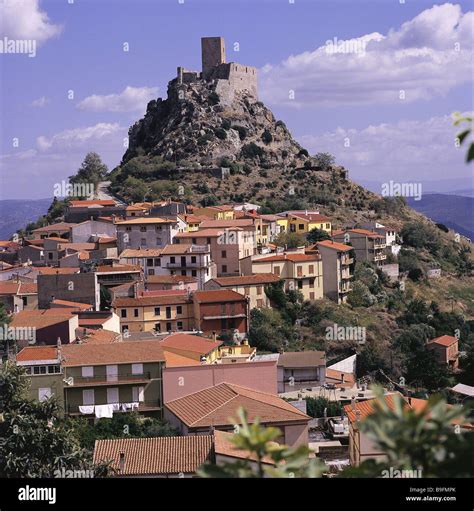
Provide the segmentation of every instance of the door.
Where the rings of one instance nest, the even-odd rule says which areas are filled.
[[[82,391],[83,403],[84,406],[90,406],[95,404],[95,400],[94,389],[87,389]]]
[[[181,256],[181,266],[184,267],[186,266],[186,258],[185,256]]]
[[[107,381],[118,381],[118,366],[116,365],[107,365],[106,367]]]
[[[119,389],[117,388],[107,388],[107,404],[114,404],[119,403]]]
[[[132,387],[132,398],[133,402],[144,402],[144,387],[142,386],[138,387]]]

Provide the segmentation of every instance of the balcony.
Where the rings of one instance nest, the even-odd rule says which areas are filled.
[[[202,268],[208,268],[210,267],[212,263],[198,262],[194,263],[190,262],[185,262],[187,263],[166,263],[166,267],[172,269],[178,269],[195,268],[193,269]]]
[[[375,254],[374,256],[374,260],[377,261],[381,261],[386,259],[388,257],[384,254]]]
[[[341,279],[343,280],[347,280],[352,279],[353,275],[348,271],[343,271],[341,274]]]
[[[349,257],[342,257],[341,260],[341,264],[344,265],[350,265],[354,263],[354,259]]]
[[[350,283],[344,283],[339,286],[339,293],[347,293],[351,291],[352,289]]]
[[[125,410],[121,406],[119,410],[113,412],[115,413],[129,413],[132,411],[144,412],[151,411],[159,411],[162,407],[160,401],[156,400],[149,401],[139,402],[138,408]],[[80,412],[79,407],[80,405],[67,405],[67,411],[69,415],[77,415],[81,416],[92,417],[96,414],[93,413],[89,414],[84,414]],[[104,405],[109,403],[95,403],[99,406]]]
[[[111,376],[101,375],[89,377],[72,377],[73,383],[68,387],[78,387],[111,385],[130,384],[141,383],[150,381],[151,377],[151,372],[146,372],[141,374],[134,374],[128,373]]]
[[[202,319],[205,320],[226,319],[241,318],[246,318],[246,314],[244,313],[233,314],[231,313],[223,313],[223,314],[211,316],[205,316],[207,315],[202,316]]]
[[[386,247],[386,243],[374,243],[374,249],[385,249]]]

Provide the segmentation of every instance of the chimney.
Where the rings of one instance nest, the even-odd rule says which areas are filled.
[[[124,451],[120,451],[119,456],[119,470],[122,474],[124,472],[125,464],[125,453]]]
[[[341,383],[345,383],[345,374],[343,373],[341,373]]]
[[[351,402],[351,406],[353,411],[355,412],[357,411],[356,406],[356,399],[353,397],[352,396]]]

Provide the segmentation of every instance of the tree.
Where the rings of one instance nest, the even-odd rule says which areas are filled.
[[[256,347],[260,351],[278,352],[282,348],[286,346],[293,336],[292,327],[286,324],[278,310],[264,308],[260,309],[255,308],[250,311],[250,317],[249,340],[251,345]]]
[[[377,447],[377,451],[385,453],[384,459],[364,461],[359,467],[344,471],[343,476],[362,477],[383,477],[386,470],[389,475],[403,470],[410,471],[419,470],[423,478],[468,477],[474,477],[474,434],[461,432],[459,425],[465,421],[466,408],[459,406],[450,406],[439,396],[431,396],[426,406],[419,410],[408,407],[401,395],[395,395],[393,409],[388,406],[381,389],[376,388],[374,391],[377,397],[373,413],[360,423],[360,428]]]
[[[269,144],[273,141],[273,137],[270,131],[266,129],[263,131],[261,138],[264,143],[268,145]]]
[[[99,155],[94,152],[89,152],[86,156],[75,176],[70,176],[69,180],[71,184],[80,183],[92,184],[97,188],[98,183],[104,180],[108,172],[108,168],[102,161]]]
[[[278,233],[278,235],[273,242],[278,246],[289,248],[296,248],[305,245],[305,238],[301,234],[294,232],[285,232]]]
[[[201,477],[208,478],[262,478],[266,477],[275,478],[314,478],[321,477],[325,467],[322,462],[314,458],[309,458],[311,451],[308,447],[303,445],[293,448],[283,445],[279,445],[274,441],[283,434],[278,428],[261,426],[257,419],[253,424],[248,424],[247,413],[240,407],[237,412],[238,420],[233,421],[236,427],[236,433],[230,440],[237,449],[248,453],[247,459],[234,462],[228,462],[218,465],[207,463],[201,466],[196,473]]]
[[[340,416],[342,412],[342,407],[340,403],[336,401],[329,401],[328,399],[320,397],[317,398],[313,397],[306,397],[307,414],[314,418],[319,418],[324,417],[324,411],[326,408],[327,417],[333,417]]]
[[[461,146],[466,140],[468,143],[468,150],[466,154],[466,164],[474,160],[474,143],[471,136],[471,140],[469,143],[469,137],[472,133],[472,126],[474,119],[472,116],[464,116],[458,112],[453,113],[454,122],[454,126],[458,126],[465,123],[469,126],[462,131],[457,135],[457,137]]]
[[[335,157],[332,155],[328,153],[322,153],[322,152],[314,155],[314,159],[315,159],[318,166],[324,171],[328,171],[335,162]]]
[[[4,304],[0,304],[0,329],[2,329],[5,333],[7,330],[8,326],[11,321],[11,317],[8,315]],[[6,351],[8,347],[8,340],[4,339],[3,338],[8,336],[3,336],[0,340],[0,353]]]
[[[323,229],[313,228],[313,229],[309,231],[306,238],[309,243],[317,243],[317,242],[331,239],[331,237],[329,233]]]
[[[0,477],[28,478],[33,477],[54,477],[60,470],[92,470],[95,476],[105,475],[107,467],[103,465],[94,466],[90,460],[89,453],[80,446],[71,427],[59,419],[59,408],[55,399],[51,398],[41,402],[29,400],[27,394],[29,383],[23,368],[10,362],[0,365],[0,395],[2,399],[1,406],[0,435]]]

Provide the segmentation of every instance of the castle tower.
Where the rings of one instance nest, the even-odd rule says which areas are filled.
[[[218,65],[226,62],[225,50],[225,46],[223,37],[201,37],[202,63],[202,71],[204,76],[206,76],[207,72],[214,67]]]

